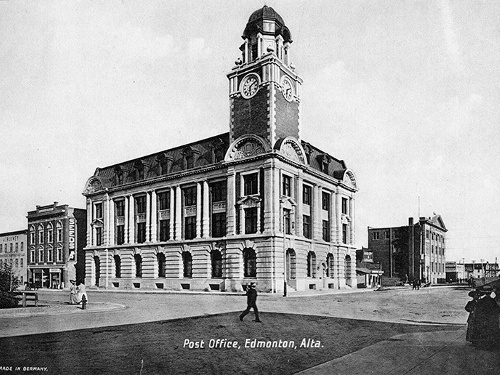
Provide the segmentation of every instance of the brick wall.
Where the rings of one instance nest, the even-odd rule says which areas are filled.
[[[269,139],[269,101],[268,97],[269,89],[268,87],[261,87],[255,96],[249,99],[240,98],[234,98],[231,107],[231,131],[232,141],[245,134],[253,134],[261,136],[265,139]]]

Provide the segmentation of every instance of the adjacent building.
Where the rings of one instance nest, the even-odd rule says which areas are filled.
[[[377,287],[381,285],[381,278],[383,274],[382,268],[380,264],[373,261],[373,252],[367,248],[363,248],[356,251],[356,270],[358,287],[367,288],[373,288]]]
[[[494,262],[482,260],[479,262],[474,261],[470,263],[465,263],[465,273],[467,279],[471,278],[475,279],[488,278],[493,278],[500,277],[500,268],[496,258]]]
[[[86,285],[110,288],[159,289],[240,290],[253,280],[260,291],[274,292],[330,288],[335,289],[356,287],[355,258],[355,194],[358,188],[354,174],[343,161],[301,139],[300,109],[302,81],[291,62],[290,54],[292,37],[281,16],[269,7],[265,6],[251,15],[243,32],[243,43],[240,47],[241,55],[228,75],[230,115],[229,132],[135,159],[98,169],[87,181],[84,192],[87,204],[87,245],[85,249]]]
[[[27,230],[19,230],[19,231],[0,233],[0,268],[5,264],[11,264],[13,274],[18,277],[21,284],[27,281]]]
[[[27,239],[28,257],[28,279],[30,283],[34,283],[37,287],[50,288],[61,288],[68,285],[68,281],[72,279],[83,282],[85,277],[84,256],[83,250],[86,240],[87,218],[86,211],[82,209],[69,207],[68,205],[58,205],[58,201],[52,204],[44,206],[37,206],[36,210],[28,212],[28,235]]]
[[[459,282],[459,283],[466,282],[468,278],[465,269],[465,264],[454,261],[446,261],[445,265],[446,275],[446,280],[448,283]]]
[[[421,217],[415,224],[413,218],[409,218],[408,226],[377,228],[368,227],[368,247],[373,253],[374,262],[381,263],[385,276],[397,278],[403,281],[410,281],[417,278],[426,283],[441,283],[446,281],[445,256],[445,237],[447,229],[440,214],[432,217]]]

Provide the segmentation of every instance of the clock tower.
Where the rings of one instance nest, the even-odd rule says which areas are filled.
[[[241,57],[236,61],[236,65],[228,75],[229,83],[230,111],[230,143],[244,135],[256,135],[268,141],[272,148],[279,139],[291,136],[300,141],[299,128],[299,109],[302,79],[295,73],[295,69],[290,60],[290,45],[292,41],[291,34],[280,15],[272,7],[265,6],[251,14],[242,36],[244,42],[240,47]]]

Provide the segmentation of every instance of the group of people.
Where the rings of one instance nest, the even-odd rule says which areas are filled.
[[[78,285],[76,285],[76,281],[74,280],[70,280],[71,285],[70,286],[70,304],[80,304],[82,301],[84,297],[87,302],[88,302],[88,297],[86,293],[85,285],[82,283],[78,283]]]
[[[469,293],[469,296],[473,299],[466,304],[465,309],[469,313],[466,340],[472,343],[473,346],[482,349],[494,349],[499,347],[500,343],[500,290],[495,291],[491,285],[485,285]],[[492,298],[492,292],[495,292],[495,298]]]
[[[413,279],[412,284],[412,289],[415,290],[419,290],[421,285],[421,280],[416,278],[417,279]]]

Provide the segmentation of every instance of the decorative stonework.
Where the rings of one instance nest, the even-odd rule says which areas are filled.
[[[261,198],[252,196],[245,196],[237,202],[237,205],[246,206],[244,207],[250,208],[255,207],[259,207],[261,200]]]
[[[85,187],[83,194],[90,194],[103,190],[103,186],[101,180],[97,177],[94,176],[90,178],[89,179],[86,184]]]
[[[354,188],[357,188],[356,180],[354,174],[351,170],[346,170],[343,177],[343,180],[342,180],[345,185],[350,186]]]
[[[225,161],[230,161],[242,159],[258,155],[264,153],[270,149],[266,142],[261,137],[254,135],[246,135],[237,139],[233,143],[229,148],[226,154]]]
[[[308,164],[306,159],[304,150],[300,144],[295,138],[291,137],[285,137],[281,142],[279,149],[279,153],[291,160],[301,164]]]

